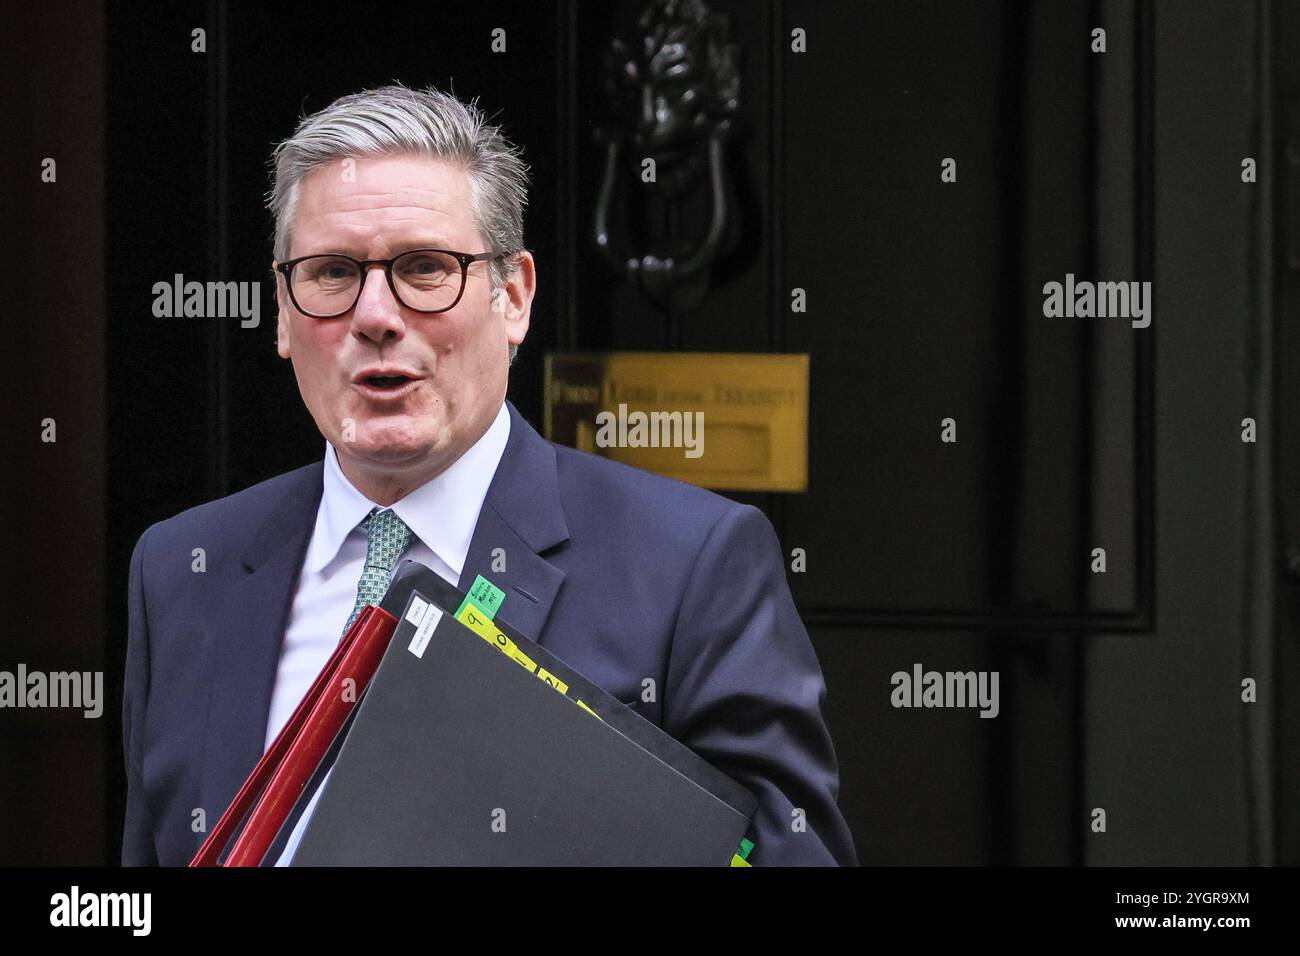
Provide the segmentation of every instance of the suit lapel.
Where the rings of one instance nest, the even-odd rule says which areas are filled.
[[[506,593],[506,598],[497,616],[524,635],[540,643],[541,634],[564,579],[564,572],[541,556],[569,539],[562,509],[554,448],[524,420],[513,404],[507,401],[511,422],[509,438],[480,513],[458,586],[465,591],[480,573]]]
[[[244,553],[236,581],[227,589],[209,635],[210,667],[209,733],[205,748],[201,799],[212,827],[263,754],[266,728],[282,645],[295,587],[322,494],[322,463],[303,468],[256,533]]]

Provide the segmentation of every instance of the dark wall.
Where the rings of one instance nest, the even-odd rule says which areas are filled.
[[[0,117],[5,132],[0,147],[0,216],[8,259],[0,274],[0,323],[6,384],[0,419],[0,576],[5,622],[0,631],[0,671],[105,672],[109,632],[105,624],[106,584],[114,578],[104,558],[106,548],[105,309],[103,15],[97,8],[57,2],[38,8],[9,5],[0,14]],[[120,700],[110,677],[105,683],[102,717],[87,719],[79,709],[0,709],[0,862],[7,864],[69,864],[100,861],[113,842],[103,823],[118,785],[118,767],[105,764],[105,748]],[[42,181],[43,161],[54,159],[53,181]]]

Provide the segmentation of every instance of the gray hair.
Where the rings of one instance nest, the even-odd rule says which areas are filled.
[[[278,261],[286,261],[292,241],[293,218],[301,182],[311,171],[341,158],[410,154],[434,157],[458,165],[467,174],[472,216],[486,250],[511,256],[488,264],[493,293],[520,267],[516,253],[523,250],[523,209],[527,204],[528,170],[519,152],[477,106],[477,100],[467,103],[431,87],[419,92],[398,84],[343,96],[319,112],[301,119],[293,135],[277,145],[272,154],[272,187],[266,202],[275,219],[274,254]],[[512,363],[518,346],[512,344],[508,353]]]

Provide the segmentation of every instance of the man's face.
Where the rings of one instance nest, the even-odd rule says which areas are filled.
[[[277,272],[278,354],[291,359],[302,397],[322,434],[334,445],[345,472],[426,480],[457,459],[487,429],[506,395],[509,344],[521,344],[527,331],[535,278],[531,255],[523,253],[521,267],[492,302],[488,260],[470,264],[462,297],[453,309],[439,313],[420,313],[395,300],[381,266],[368,267],[360,297],[353,309],[336,318],[318,319],[300,313],[289,298],[283,275]],[[302,181],[292,223],[291,259],[321,253],[343,253],[362,260],[388,258],[418,248],[437,248],[477,254],[486,251],[471,214],[468,178],[461,169],[437,159],[401,156],[339,160],[313,171]],[[400,388],[368,380],[374,375],[410,377]]]

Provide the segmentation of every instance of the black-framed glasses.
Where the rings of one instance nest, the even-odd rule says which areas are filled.
[[[344,314],[353,308],[359,299],[368,269],[371,265],[383,265],[391,291],[398,302],[411,309],[425,313],[443,312],[454,308],[464,293],[468,268],[473,262],[508,258],[508,254],[488,252],[473,254],[441,249],[415,249],[389,259],[360,260],[341,254],[316,254],[277,264],[276,269],[283,274],[293,304],[303,314],[317,318],[333,318]]]

